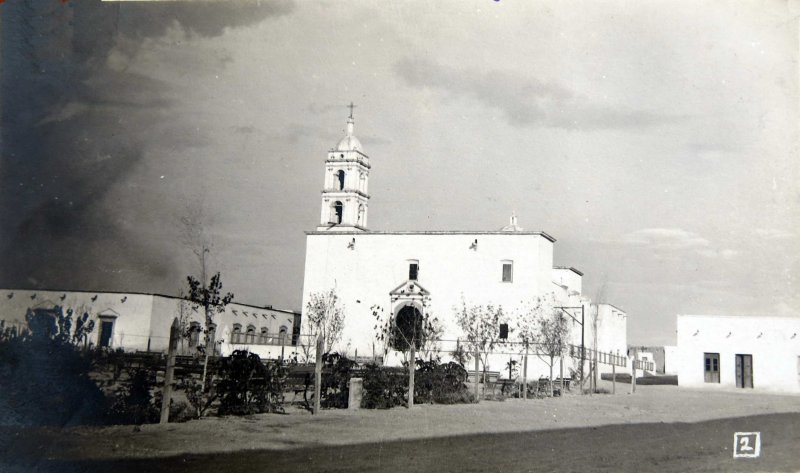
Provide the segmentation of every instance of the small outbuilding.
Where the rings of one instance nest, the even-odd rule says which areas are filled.
[[[800,393],[800,317],[701,315],[677,315],[677,350],[676,363],[679,386],[710,388],[736,388],[778,392]]]

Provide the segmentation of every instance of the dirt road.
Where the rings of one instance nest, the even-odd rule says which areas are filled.
[[[97,428],[51,429],[3,429],[0,441],[6,469],[16,471],[373,471],[800,471],[800,398],[741,392],[710,392],[686,390],[671,386],[641,386],[635,395],[620,393],[628,386],[620,387],[618,395],[572,396],[544,400],[485,402],[478,405],[420,406],[412,410],[368,411],[328,411],[317,417],[298,412],[286,416],[262,415],[249,418],[211,418],[180,424]],[[741,430],[762,432],[763,453],[759,459],[732,459],[733,433]]]

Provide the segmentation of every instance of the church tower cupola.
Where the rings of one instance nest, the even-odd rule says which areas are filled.
[[[323,186],[320,224],[317,228],[318,231],[367,231],[368,201],[368,181],[370,166],[368,157],[363,151],[361,143],[354,135],[354,124],[353,109],[355,105],[349,104],[350,114],[347,120],[345,135],[334,148],[328,152],[325,167],[325,177]]]

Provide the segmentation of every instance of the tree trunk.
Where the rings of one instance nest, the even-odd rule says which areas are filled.
[[[479,385],[478,381],[479,381],[478,377],[479,369],[479,355],[477,351],[475,354],[475,375],[474,379],[475,385],[475,398],[476,402],[479,402]]]
[[[207,303],[204,307],[204,312],[206,323],[205,325],[206,329],[206,343],[204,360],[202,377],[201,379],[202,393],[205,393],[206,387],[206,382],[208,362],[210,354],[210,349],[214,350],[213,349],[214,345],[214,341],[210,339],[210,334],[208,312],[208,306]]]
[[[415,367],[416,353],[415,344],[411,343],[410,351],[409,372],[408,402],[408,408],[412,408],[414,405],[414,398],[415,376]]]
[[[549,391],[550,397],[553,397],[553,371],[554,357],[550,355],[550,367],[549,365],[550,370],[549,387]]]
[[[322,356],[324,345],[324,341],[322,336],[318,336],[316,346],[316,362],[315,367],[314,396],[314,401],[313,414],[315,415],[319,414],[321,403],[321,392],[322,370]]]

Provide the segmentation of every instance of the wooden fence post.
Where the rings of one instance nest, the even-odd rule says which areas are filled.
[[[612,365],[612,394],[616,394],[616,369],[615,371],[616,364],[616,360],[613,360]]]
[[[316,348],[316,359],[315,370],[314,393],[315,392],[313,414],[316,415],[319,413],[321,404],[321,392],[322,370],[322,356],[324,348],[324,341],[321,335],[317,337]]]
[[[175,362],[178,340],[180,337],[180,326],[177,316],[170,327],[170,333],[166,365],[166,369],[162,394],[162,402],[160,416],[160,424],[168,423],[169,419],[169,412],[171,396]]]

